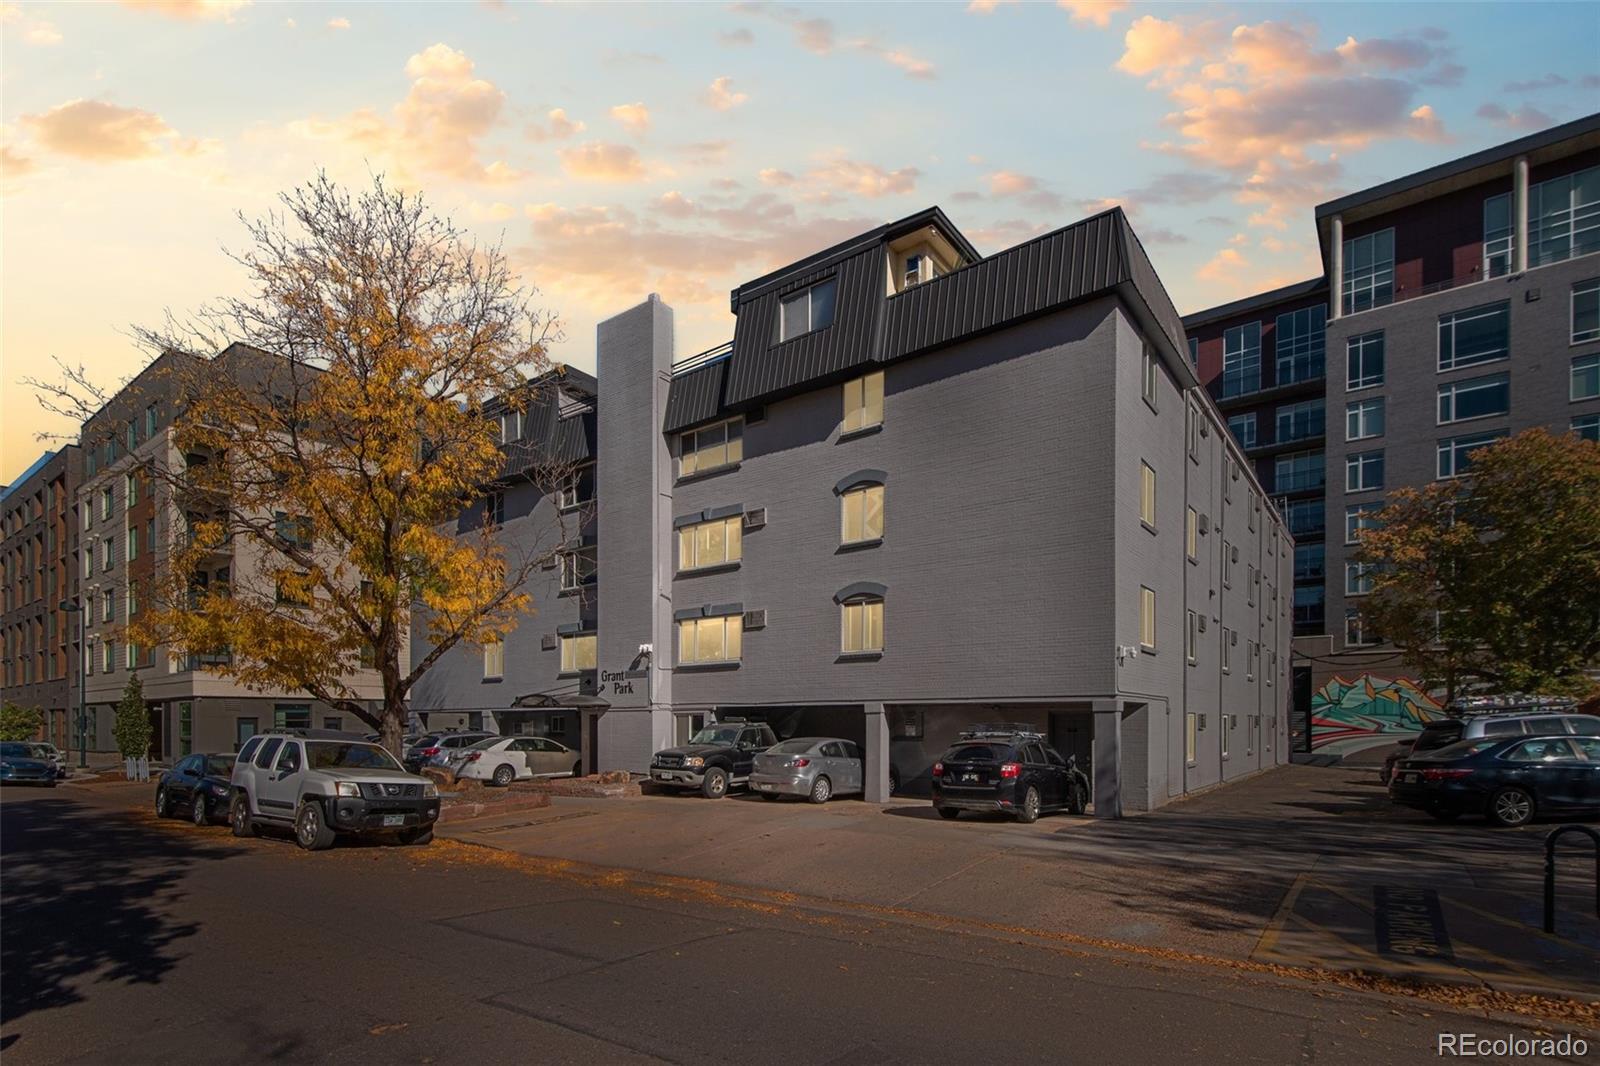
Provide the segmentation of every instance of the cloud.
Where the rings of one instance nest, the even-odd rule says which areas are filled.
[[[57,27],[47,20],[28,17],[19,4],[8,2],[0,3],[0,23],[17,23],[22,41],[34,47],[47,47],[59,44],[63,38]]]
[[[841,40],[833,22],[829,19],[811,15],[797,7],[759,3],[744,2],[732,4],[732,10],[743,14],[771,19],[790,30],[796,44],[804,50],[820,56],[829,55],[836,51],[852,51],[876,57],[900,70],[910,77],[925,80],[936,78],[938,74],[933,63],[898,47],[886,46],[873,37],[859,37]]]
[[[789,171],[775,168],[766,168],[759,171],[758,178],[762,184],[770,186],[785,186],[794,184],[797,179],[795,175]]]
[[[1476,116],[1509,129],[1531,131],[1545,128],[1555,124],[1555,119],[1531,105],[1509,111],[1500,104],[1491,102],[1481,105],[1475,112]]]
[[[1032,176],[1008,170],[998,170],[987,176],[989,194],[996,198],[1016,198],[1027,205],[1043,210],[1058,210],[1062,203],[1060,196],[1044,187],[1040,180]]]
[[[131,9],[146,11],[185,21],[221,20],[231,22],[235,14],[244,8],[250,6],[251,0],[118,0],[122,5]]]
[[[546,125],[533,124],[527,127],[527,136],[536,141],[567,139],[586,130],[586,125],[581,121],[570,120],[563,108],[553,108],[548,112]]]
[[[1518,94],[1566,86],[1569,82],[1567,78],[1559,74],[1551,73],[1535,79],[1524,81],[1515,81],[1506,83],[1503,87],[1503,92]]]
[[[890,171],[878,165],[840,157],[836,157],[807,170],[808,184],[826,191],[814,198],[829,199],[839,193],[871,198],[909,193],[914,190],[920,171],[913,166]]]
[[[1101,28],[1108,27],[1113,15],[1129,6],[1129,0],[1057,0],[1057,6],[1070,14],[1073,20],[1087,22]]]
[[[642,101],[613,106],[609,111],[611,118],[636,135],[647,131],[651,123],[650,111]]]
[[[1196,271],[1196,276],[1201,280],[1209,282],[1233,282],[1238,280],[1240,276],[1250,265],[1245,256],[1234,247],[1224,247]]]
[[[692,142],[674,147],[674,151],[683,156],[688,164],[694,166],[715,166],[725,163],[728,153],[732,146],[732,142],[724,139]]]
[[[78,99],[57,106],[41,114],[22,116],[20,123],[42,147],[57,153],[95,162],[127,161],[158,155],[164,147],[178,141],[178,133],[156,114],[138,108],[126,108],[101,101]]]
[[[623,144],[591,141],[560,150],[559,155],[565,172],[570,176],[589,180],[609,182],[630,182],[643,180],[647,177],[645,165],[634,147]]]
[[[1049,231],[1053,226],[1021,218],[1011,218],[997,221],[989,225],[967,230],[966,234],[975,246],[981,249],[986,247],[998,251],[1018,244]]]
[[[8,144],[2,144],[0,148],[0,179],[6,187],[10,188],[37,169],[37,165],[32,159],[21,154]]]
[[[336,30],[347,30],[351,28],[351,24],[348,18],[340,16],[329,19],[326,24],[328,28]]]
[[[1579,82],[1580,87],[1588,89],[1593,89],[1600,88],[1600,74],[1590,74],[1582,77]]]
[[[1137,228],[1136,233],[1142,243],[1148,244],[1177,245],[1189,243],[1190,239],[1187,235],[1164,227],[1152,226]]]
[[[705,94],[704,99],[708,106],[720,111],[730,110],[746,102],[748,94],[732,90],[732,79],[727,76],[720,76],[712,81]]]
[[[478,143],[499,124],[506,94],[492,82],[475,76],[475,64],[467,55],[441,42],[409,57],[404,70],[412,84],[406,96],[386,116],[372,108],[364,108],[340,120],[310,119],[292,124],[291,129],[305,136],[346,141],[364,150],[386,153],[402,173],[416,168],[475,182],[505,182],[522,176],[503,160],[487,164],[480,161]]]
[[[981,14],[990,14],[1003,4],[1015,3],[1019,0],[970,0],[966,9],[968,13]]]
[[[1143,185],[1128,192],[1126,198],[1140,203],[1189,205],[1208,201],[1223,193],[1236,190],[1238,183],[1211,173],[1191,170],[1163,173],[1156,176]]]
[[[1124,34],[1124,52],[1115,65],[1116,69],[1142,77],[1157,70],[1186,67],[1197,56],[1208,54],[1222,35],[1216,24],[1169,21],[1147,15],[1136,19]]]
[[[720,43],[732,47],[739,47],[752,45],[755,40],[753,32],[747,28],[741,27],[733,30],[719,32],[716,37]]]
[[[666,62],[665,58],[659,54],[640,51],[621,51],[613,49],[609,49],[602,53],[601,60],[604,64],[614,66],[650,66],[662,64]]]

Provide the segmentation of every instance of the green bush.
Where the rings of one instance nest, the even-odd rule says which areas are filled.
[[[130,675],[121,700],[117,706],[114,725],[114,737],[121,755],[124,759],[147,757],[152,736],[148,712],[142,693],[142,684],[136,672]]]
[[[43,723],[42,712],[34,708],[28,708],[7,702],[0,709],[0,740],[11,742],[36,740]]]

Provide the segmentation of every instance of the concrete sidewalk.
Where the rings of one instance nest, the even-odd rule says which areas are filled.
[[[1594,913],[1593,860],[1576,847],[1562,849],[1558,937],[1540,933],[1543,837],[1553,824],[1508,832],[1469,822],[1446,826],[1389,805],[1370,768],[1292,766],[1141,816],[1112,823],[1057,815],[1027,827],[1000,819],[938,820],[927,801],[897,801],[884,808],[843,800],[820,807],[736,797],[717,802],[679,795],[596,801],[558,799],[548,812],[465,823],[447,835],[523,854],[782,893],[859,907],[888,908],[1218,958],[1480,985],[1502,990],[1600,1000],[1600,924]]]

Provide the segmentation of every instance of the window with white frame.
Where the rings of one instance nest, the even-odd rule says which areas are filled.
[[[1379,642],[1370,628],[1364,625],[1360,610],[1356,607],[1347,607],[1345,611],[1345,623],[1344,642],[1346,647],[1367,647],[1375,645]]]
[[[596,569],[594,549],[590,548],[582,548],[563,552],[559,556],[560,562],[561,590],[565,592],[578,591],[593,578]]]
[[[114,508],[114,498],[113,489],[108,485],[102,489],[100,493],[101,511],[101,519],[107,519],[112,515]]]
[[[1593,442],[1600,443],[1600,414],[1591,414],[1572,418],[1570,424],[1570,431],[1582,439]]]
[[[1514,263],[1514,227],[1512,213],[1512,194],[1506,193],[1485,199],[1483,206],[1483,271],[1485,277],[1498,277],[1509,273]]]
[[[1275,438],[1279,442],[1288,442],[1323,436],[1325,431],[1325,402],[1321,397],[1287,405],[1281,405],[1277,408]]]
[[[779,341],[787,341],[830,325],[833,320],[837,284],[835,279],[829,279],[781,299],[780,304]]]
[[[102,671],[106,673],[111,673],[115,667],[115,642],[111,640],[107,640],[102,643]]]
[[[1437,455],[1437,478],[1444,479],[1459,477],[1469,472],[1476,451],[1508,435],[1508,430],[1500,430],[1449,438],[1438,442]]]
[[[101,618],[101,622],[113,622],[115,619],[115,598],[113,590],[107,590],[102,593],[101,598],[102,605]]]
[[[1354,544],[1358,542],[1360,530],[1378,528],[1378,517],[1385,505],[1381,502],[1367,502],[1358,504],[1347,505],[1345,509],[1344,534],[1344,544]]]
[[[524,433],[524,412],[517,410],[506,410],[499,416],[500,430],[500,443],[508,443],[521,440]]]
[[[1186,507],[1185,547],[1187,559],[1193,563],[1197,563],[1199,558],[1198,543],[1198,512],[1192,507]]]
[[[1383,331],[1379,331],[1347,338],[1347,392],[1382,385],[1385,378],[1385,343]]]
[[[683,477],[720,468],[741,462],[743,456],[742,441],[743,421],[742,417],[681,433],[679,440],[679,476]]]
[[[1195,712],[1185,712],[1185,759],[1186,765],[1191,766],[1195,765],[1197,760],[1197,743],[1198,721],[1199,715]]]
[[[136,472],[130,471],[124,475],[125,489],[125,507],[132,507],[138,502],[139,494],[139,482]]]
[[[1186,629],[1185,652],[1186,662],[1190,665],[1196,665],[1198,654],[1198,614],[1193,610],[1186,610]]]
[[[1385,429],[1385,419],[1386,401],[1382,396],[1348,402],[1346,406],[1346,441],[1355,441],[1383,436]]]
[[[1600,277],[1575,283],[1571,292],[1570,315],[1570,342],[1574,344],[1600,340]]]
[[[865,654],[882,652],[884,648],[883,598],[864,596],[852,598],[841,603],[841,652],[845,654]]]
[[[1192,366],[1198,366],[1199,350],[1199,343],[1197,338],[1191,337],[1187,339],[1189,358]]]
[[[682,526],[678,530],[678,565],[680,572],[739,562],[742,558],[742,514]]]
[[[1342,297],[1343,313],[1350,314],[1385,305],[1393,301],[1394,259],[1394,230],[1390,228],[1375,233],[1343,241]]]
[[[1373,587],[1373,567],[1369,564],[1348,560],[1345,564],[1345,596],[1350,597],[1370,594]]]
[[[1600,166],[1531,185],[1528,191],[1529,239],[1529,265],[1536,267],[1573,258],[1600,250]]]
[[[1277,317],[1275,332],[1275,384],[1282,385],[1314,380],[1324,376],[1325,356],[1326,305],[1317,305],[1282,314]]]
[[[1489,376],[1458,381],[1438,387],[1437,418],[1440,425],[1485,417],[1505,415],[1509,409],[1509,375],[1503,373]]]
[[[114,550],[115,538],[107,536],[101,543],[101,557],[102,571],[108,571],[112,568],[114,557]]]
[[[503,492],[490,492],[485,499],[485,506],[484,517],[487,524],[498,526],[503,524],[505,520],[505,496]]]
[[[125,561],[131,562],[137,559],[139,542],[136,530],[125,527]]]
[[[1221,667],[1223,674],[1231,673],[1231,649],[1237,639],[1234,631],[1226,626],[1221,627],[1220,647]]]
[[[1509,357],[1509,303],[1502,302],[1443,314],[1438,319],[1438,370],[1442,372],[1502,360]]]
[[[1230,397],[1254,392],[1260,390],[1261,328],[1258,321],[1227,329],[1224,334],[1222,396]]]
[[[840,494],[841,532],[841,543],[846,544],[860,543],[882,539],[884,530],[884,487],[881,483],[856,486]]]
[[[1573,358],[1570,371],[1569,400],[1575,401],[1600,397],[1600,354]]]
[[[1156,605],[1156,593],[1148,587],[1140,586],[1140,642],[1143,648],[1153,651],[1157,646]]]
[[[1157,407],[1159,376],[1159,369],[1157,357],[1149,344],[1144,344],[1142,354],[1142,395],[1144,400],[1154,411]]]
[[[1257,446],[1257,416],[1255,412],[1246,413],[1229,417],[1227,423],[1229,431],[1234,437],[1241,447],[1248,449]]]
[[[558,487],[557,500],[558,508],[562,510],[570,510],[578,508],[586,501],[583,496],[583,481],[582,472],[574,470],[566,473],[561,477]]]
[[[1154,530],[1156,523],[1156,509],[1157,489],[1155,472],[1149,464],[1141,461],[1141,478],[1140,517],[1142,523]]]
[[[678,621],[678,662],[682,664],[736,662],[742,658],[742,615],[731,615],[683,619]]]
[[[1256,604],[1259,586],[1259,574],[1253,564],[1247,564],[1247,605],[1252,606]]]
[[[843,419],[841,431],[846,434],[881,425],[884,417],[884,372],[877,371],[843,383]]]
[[[497,640],[483,645],[483,678],[487,680],[499,679],[503,678],[504,670],[504,643]]]
[[[1259,653],[1259,643],[1255,641],[1247,641],[1246,681],[1254,681],[1257,670],[1257,661]]]
[[[585,634],[564,634],[560,636],[560,672],[567,674],[596,669],[597,659],[597,636],[593,633]]]
[[[1232,584],[1233,564],[1233,546],[1224,538],[1222,544],[1222,569],[1221,580],[1224,588],[1231,588]]]
[[[1382,489],[1384,485],[1384,452],[1380,450],[1351,454],[1346,457],[1346,492],[1356,492]]]

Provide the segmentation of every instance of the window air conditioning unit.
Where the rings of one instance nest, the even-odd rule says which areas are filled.
[[[1208,715],[1205,713],[1198,714],[1198,721],[1197,725],[1199,730],[1206,730],[1208,723]]]
[[[743,530],[748,531],[763,528],[766,523],[766,508],[754,508],[744,513],[742,526]]]
[[[541,649],[545,651],[555,651],[558,645],[557,637],[553,634],[544,634],[541,638]]]
[[[539,568],[544,571],[550,571],[556,569],[557,563],[557,559],[553,556],[543,559]]]
[[[1236,564],[1239,560],[1239,551],[1236,546],[1232,548],[1231,553],[1232,561]]]
[[[1198,617],[1198,628],[1200,633],[1205,633],[1207,630],[1207,620],[1203,614]]]
[[[766,623],[766,609],[744,611],[742,622],[742,628],[746,630],[765,628]]]
[[[1205,534],[1209,532],[1210,523],[1208,515],[1201,513],[1198,517],[1198,529],[1201,534]]]

